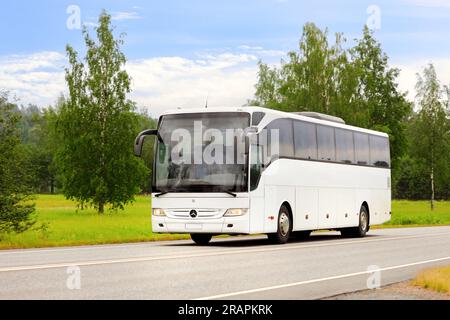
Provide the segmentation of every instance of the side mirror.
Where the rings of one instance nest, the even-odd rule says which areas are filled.
[[[148,130],[141,132],[137,137],[135,141],[134,148],[134,155],[137,157],[141,157],[142,154],[143,144],[147,136],[154,136],[158,135],[158,130]]]

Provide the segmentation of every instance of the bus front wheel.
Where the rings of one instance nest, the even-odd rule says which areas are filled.
[[[342,229],[341,232],[342,236],[347,237],[351,237],[360,238],[365,237],[370,228],[369,223],[369,213],[366,207],[363,205],[361,208],[359,218],[359,226],[354,228],[350,228]]]
[[[208,234],[191,234],[191,238],[197,245],[204,246],[208,245],[212,238],[212,235]]]
[[[292,221],[290,213],[288,208],[284,205],[283,205],[280,210],[278,217],[278,224],[277,233],[269,234],[268,235],[269,240],[273,243],[278,244],[283,244],[287,243],[291,234],[292,230]]]

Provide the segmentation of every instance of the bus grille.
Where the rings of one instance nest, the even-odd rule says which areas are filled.
[[[225,213],[225,210],[217,209],[198,209],[192,208],[190,209],[173,209],[165,210],[166,213],[168,217],[174,218],[187,219],[193,219],[190,217],[190,213],[193,209],[197,211],[198,215],[196,219],[207,219],[218,218],[222,217]]]

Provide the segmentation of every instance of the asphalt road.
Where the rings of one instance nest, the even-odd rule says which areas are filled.
[[[376,283],[380,278],[380,284],[385,285],[410,279],[420,270],[434,266],[450,265],[450,227],[436,227],[432,228],[374,230],[364,239],[342,239],[338,233],[315,233],[308,241],[295,241],[283,246],[271,245],[262,237],[249,237],[213,240],[210,247],[198,247],[187,241],[49,249],[0,251],[0,299],[239,299],[271,300],[276,299],[317,299],[353,291],[367,289],[367,282]]]

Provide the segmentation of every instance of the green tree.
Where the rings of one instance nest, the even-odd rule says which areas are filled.
[[[346,54],[341,47],[343,39],[341,34],[335,34],[335,43],[330,47],[328,40],[328,30],[322,31],[314,23],[308,23],[304,26],[302,36],[299,45],[299,52],[294,51],[288,52],[288,61],[282,60],[282,65],[280,69],[272,68],[263,63],[259,62],[259,80],[256,86],[256,97],[259,104],[272,108],[291,112],[298,111],[314,111],[335,114],[335,101],[337,94],[336,78],[342,70],[342,66],[346,61]]]
[[[345,41],[341,33],[336,34],[334,43],[330,45],[328,41],[328,30],[322,31],[313,24],[309,23],[304,26],[298,52],[289,52],[287,61],[282,60],[281,68],[271,68],[263,63],[259,63],[259,74],[255,97],[257,104],[280,110],[292,112],[297,111],[313,111],[325,113],[342,117],[349,124],[386,132],[391,136],[392,155],[394,167],[397,159],[403,155],[406,150],[406,140],[404,123],[410,114],[412,107],[405,97],[404,93],[399,92],[396,81],[400,70],[389,67],[387,55],[382,51],[381,46],[375,39],[367,27],[364,28],[363,37],[357,41],[356,47],[346,50],[342,48]]]
[[[445,87],[444,85],[444,89],[446,97],[446,108],[448,117],[450,118],[450,85],[446,85]]]
[[[353,114],[365,115],[358,117],[360,122],[355,122],[351,121],[353,124],[385,132],[390,135],[391,145],[391,155],[393,159],[393,166],[396,167],[396,160],[405,153],[407,146],[405,131],[405,123],[412,110],[412,104],[406,100],[406,93],[401,93],[398,88],[397,80],[400,70],[388,66],[388,56],[382,51],[381,44],[373,37],[373,33],[365,26],[362,37],[354,48],[350,49],[356,77],[358,80],[353,102]]]
[[[427,173],[427,166],[425,161],[410,154],[407,154],[399,159],[398,165],[395,171],[396,174],[393,177],[392,184],[393,198],[398,199],[421,200],[426,200],[430,197],[428,196],[429,186],[429,181]]]
[[[35,224],[35,220],[33,216],[34,210],[34,205],[26,204],[31,192],[29,171],[24,160],[23,149],[20,140],[18,126],[20,119],[20,113],[17,112],[17,107],[8,101],[8,97],[6,93],[0,93],[0,235],[11,232],[21,233],[27,230]]]
[[[69,91],[68,99],[58,112],[57,129],[61,139],[61,147],[58,151],[58,165],[63,181],[63,191],[67,198],[77,200],[81,206],[90,205],[96,208],[99,213],[103,213],[107,204],[113,209],[122,209],[125,204],[134,200],[134,196],[139,190],[139,185],[147,171],[142,161],[134,157],[132,152],[133,142],[138,130],[138,118],[134,103],[127,99],[127,95],[130,91],[130,77],[124,69],[126,59],[120,48],[123,43],[122,37],[115,39],[111,22],[111,16],[104,12],[100,15],[96,32],[98,41],[93,40],[85,28],[83,32],[87,52],[84,61],[79,61],[77,52],[68,44],[67,50],[70,66],[66,71],[66,79]]]
[[[418,80],[416,85],[418,106],[420,110],[414,120],[414,132],[412,148],[415,155],[420,159],[425,161],[429,177],[429,190],[431,209],[434,209],[434,204],[436,197],[436,178],[441,179],[449,174],[449,155],[450,151],[449,146],[449,121],[446,114],[446,102],[443,98],[443,94],[434,66],[430,63],[423,71],[423,75],[417,74]]]
[[[258,75],[258,82],[256,86],[255,100],[249,100],[249,105],[262,105],[267,107],[276,109],[281,108],[280,103],[282,98],[280,94],[278,93],[280,80],[279,71],[271,68],[266,64],[260,61],[258,64],[259,68]]]
[[[56,141],[53,132],[53,128],[56,114],[54,109],[50,107],[46,109],[41,110],[31,105],[20,109],[21,117],[19,124],[22,143],[24,144],[25,154],[28,162],[28,166],[32,171],[34,191],[38,193],[54,193],[57,182],[56,169],[54,160]]]

